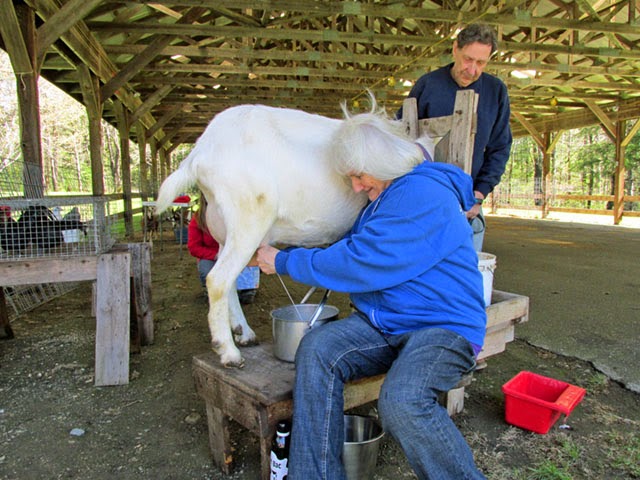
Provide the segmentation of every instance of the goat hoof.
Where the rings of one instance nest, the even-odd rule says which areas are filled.
[[[220,359],[220,362],[224,367],[229,368],[233,367],[242,368],[244,365],[244,360],[241,355],[237,348],[227,349],[224,348],[224,345],[218,342],[212,342],[213,351],[218,354]],[[215,348],[217,344],[219,348]]]
[[[232,361],[226,362],[222,362],[223,367],[228,368],[236,368],[240,369],[243,368],[245,363],[243,358],[241,358],[239,362]]]
[[[242,339],[241,337],[235,337],[235,341],[236,345],[243,347],[254,346],[259,345],[260,342],[259,342],[257,338]]]
[[[243,329],[241,325],[237,325],[232,329],[232,333],[236,336],[238,336],[242,335],[243,331]]]

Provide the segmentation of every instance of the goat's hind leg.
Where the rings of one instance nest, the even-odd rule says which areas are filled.
[[[211,344],[214,351],[219,355],[221,363],[225,366],[234,366],[241,367],[244,362],[232,336],[229,318],[229,292],[234,286],[233,278],[226,275],[219,260],[207,276],[206,282],[209,301],[208,323],[211,336]]]
[[[220,357],[221,363],[226,366],[242,366],[244,362],[234,340],[241,346],[254,344],[258,342],[255,333],[248,325],[238,300],[236,290],[236,279],[249,260],[255,248],[235,248],[235,243],[231,242],[224,245],[215,265],[207,276],[207,289],[209,297],[210,307],[208,315],[208,321],[212,339],[212,347]]]
[[[229,317],[231,325],[231,329],[234,336],[235,344],[242,346],[249,346],[259,344],[256,334],[249,326],[239,301],[237,291],[233,288],[229,293]]]

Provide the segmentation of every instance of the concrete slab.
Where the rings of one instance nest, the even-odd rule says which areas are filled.
[[[532,220],[489,215],[483,251],[497,255],[497,267],[494,280],[494,288],[530,296],[530,322],[516,327],[516,336],[536,346],[567,356],[574,357],[591,362],[598,370],[635,392],[640,392],[640,229],[542,220]]]

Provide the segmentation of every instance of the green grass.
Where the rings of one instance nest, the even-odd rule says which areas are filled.
[[[612,466],[619,469],[631,478],[640,478],[640,439],[638,436],[624,432],[611,432],[607,440],[607,455],[611,462]]]
[[[563,467],[559,467],[549,460],[546,460],[537,466],[528,469],[529,473],[526,477],[529,480],[573,480],[571,474]]]

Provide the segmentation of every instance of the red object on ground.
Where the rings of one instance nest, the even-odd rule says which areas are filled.
[[[526,371],[522,371],[502,386],[502,390],[505,396],[505,419],[507,423],[541,434],[546,434],[562,413],[568,416],[581,401],[586,393],[585,389],[551,378]]]

